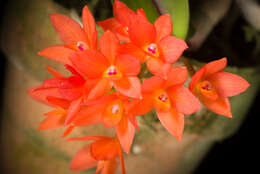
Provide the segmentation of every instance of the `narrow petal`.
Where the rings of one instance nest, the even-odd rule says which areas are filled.
[[[167,36],[165,37],[159,41],[159,46],[161,53],[160,51],[160,56],[164,58],[164,60],[168,63],[173,63],[183,54],[184,50],[188,48],[188,47],[184,40],[178,38],[173,36]]]
[[[66,114],[62,113],[63,114],[51,115],[49,116],[43,120],[38,128],[38,130],[44,130],[53,129],[64,126],[65,118],[66,118]]]
[[[205,97],[202,96],[201,95],[200,100],[205,106],[207,108],[213,112],[214,112],[220,115],[226,116],[230,118],[232,118],[231,108],[230,103],[228,99],[229,98],[220,97],[216,100],[211,100]]]
[[[217,72],[219,73],[212,74],[208,79],[212,84],[219,94],[223,97],[229,97],[237,95],[241,93],[247,89],[250,85],[246,80],[239,76],[231,73],[225,72]]]
[[[135,130],[134,126],[131,123],[128,119],[128,117],[124,116],[121,120],[119,124],[116,126],[116,130],[117,136],[122,147],[124,151],[128,154],[130,151],[131,146],[134,138]]]
[[[120,54],[128,54],[133,56],[139,58],[141,63],[145,61],[146,57],[146,55],[144,51],[135,45],[130,43],[123,43],[125,44],[120,44],[118,52]]]
[[[164,79],[167,79],[170,69],[171,69],[172,65],[168,63],[166,63],[158,59],[157,59],[152,58],[147,61],[147,67],[149,71],[153,74],[157,76],[159,76]]]
[[[110,160],[114,158],[119,154],[120,148],[120,147],[117,141],[113,138],[108,138],[110,139],[105,139],[99,140],[91,144],[91,155],[97,160]]]
[[[136,103],[132,108],[131,107],[130,113],[133,113],[133,115],[143,115],[151,111],[153,107],[153,95],[145,94],[144,94],[142,99],[137,102]]]
[[[211,74],[215,74],[214,73],[222,71],[226,66],[227,64],[227,59],[225,58],[223,58],[218,60],[212,61],[202,67],[203,68],[207,69],[205,71],[205,75],[204,73],[205,78],[211,75]]]
[[[154,26],[148,21],[143,19],[143,17],[136,15],[136,16],[131,24],[129,28],[129,34],[131,42],[138,46],[138,47],[142,48],[152,43],[155,43],[156,35],[156,31]]]
[[[63,42],[67,44],[75,44],[79,41],[87,42],[86,41],[86,37],[81,27],[76,21],[69,17],[59,14],[51,14],[50,19],[51,17],[51,22],[55,29],[58,34]]]
[[[108,161],[105,161],[104,167],[103,168],[101,174],[113,174],[115,173],[118,166],[118,162],[117,162],[116,158],[114,158]]]
[[[65,76],[62,75],[57,71],[51,67],[47,65],[46,68],[49,72],[51,74],[55,77],[59,78],[63,78]]]
[[[129,97],[136,98],[140,98],[142,97],[141,92],[141,85],[140,80],[136,77],[126,77],[122,78],[120,80],[114,81],[114,86],[116,90],[124,95],[128,96]]]
[[[80,149],[72,159],[70,165],[70,169],[74,171],[77,171],[91,168],[97,165],[97,161],[91,156],[90,149],[90,145],[88,145],[81,149]]]
[[[132,114],[128,114],[127,116],[132,125],[134,126],[137,131],[139,131],[139,128],[138,123],[136,119],[136,115]]]
[[[66,89],[61,88],[59,89],[58,90],[60,94],[61,92],[62,97],[60,97],[70,101],[75,100],[76,100],[82,96],[83,95],[82,88],[67,88],[69,89],[65,88]]]
[[[57,88],[44,88],[41,86],[36,86],[38,87],[34,87],[30,89],[29,89],[28,93],[32,99],[36,100],[44,104],[46,104],[50,106],[53,106],[53,104],[52,104],[47,100],[47,96],[50,96],[59,98],[63,98],[63,96],[62,96]]]
[[[68,112],[67,117],[65,121],[65,125],[69,125],[73,120],[76,116],[80,108],[80,107],[82,100],[81,98],[80,98],[76,100],[71,102],[71,104],[69,108],[68,107]]]
[[[141,68],[140,61],[139,59],[133,56],[129,55],[120,55],[118,56],[117,56],[115,64],[118,69],[122,72],[124,76],[137,76],[139,73]]]
[[[96,49],[97,47],[97,34],[95,20],[88,8],[86,5],[83,9],[82,16],[83,28],[86,34],[88,42],[89,47],[92,49]]]
[[[194,94],[196,94],[196,90],[195,88],[196,86],[204,77],[206,70],[205,68],[202,68],[200,69],[193,75],[190,83],[189,86],[190,91]]]
[[[157,41],[159,42],[162,38],[166,36],[170,36],[172,33],[172,22],[169,14],[166,14],[162,15],[158,18],[157,19],[154,23],[154,25],[156,29],[157,37]]]
[[[86,126],[94,124],[101,122],[101,117],[102,111],[104,108],[104,106],[98,105],[93,105],[95,106],[91,106],[80,109],[80,110],[77,115],[77,117],[73,120],[73,124],[77,126]]]
[[[106,79],[102,78],[103,79],[100,79],[97,83],[90,91],[88,95],[88,100],[91,100],[96,99],[103,96],[104,95],[108,93],[112,86],[111,86],[110,82]]]
[[[99,42],[99,47],[102,54],[108,59],[111,64],[113,64],[116,56],[117,55],[117,51],[120,43],[117,37],[110,31],[106,31],[105,33],[101,35]]]
[[[171,68],[171,69],[168,74],[167,79],[166,86],[168,87],[176,85],[180,85],[184,84],[188,77],[188,73],[186,67],[179,67],[177,68]]]
[[[64,138],[70,134],[75,127],[76,126],[68,126],[66,130],[64,132],[62,136],[62,138]]]
[[[50,96],[47,96],[46,98],[48,102],[52,104],[53,105],[58,106],[65,109],[69,108],[70,102],[67,100],[63,99]]]
[[[97,51],[93,50],[89,50],[81,52],[72,55],[70,58],[70,59],[72,63],[78,71],[85,75],[89,78],[100,78],[103,74],[104,71],[109,67],[109,63],[107,59],[102,54]]]
[[[152,77],[144,79],[142,86],[142,92],[145,93],[152,93],[157,90],[161,88],[162,88],[165,83],[165,82],[166,81],[161,78],[157,76],[152,76]]]
[[[146,16],[145,11],[141,8],[140,8],[136,10],[136,14],[144,18],[144,20],[147,20],[148,22],[148,20]]]
[[[176,111],[177,110],[173,108],[168,112],[157,112],[157,115],[161,123],[171,135],[177,138],[177,140],[181,141],[184,128],[184,115],[181,114]]]
[[[168,90],[171,100],[172,104],[175,104],[176,108],[177,111],[183,114],[191,114],[195,112],[199,109],[201,108],[200,102],[199,101],[189,90],[189,89],[180,85],[173,87]]]
[[[123,3],[117,0],[116,0],[113,5],[114,15],[117,21],[118,20],[122,25],[127,26],[129,26],[131,21],[132,16],[136,15],[135,14],[134,11],[133,11],[129,8]]]
[[[38,52],[38,55],[46,57],[56,61],[59,62],[67,64],[71,64],[69,59],[69,55],[73,53],[75,51],[62,45],[57,45],[59,46],[54,46],[48,47]]]
[[[123,26],[114,18],[108,18],[108,19],[101,21],[96,22],[103,28],[104,32],[105,31],[109,30],[115,33],[115,32],[117,28]]]

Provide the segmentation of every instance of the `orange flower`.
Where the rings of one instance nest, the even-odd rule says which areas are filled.
[[[65,44],[64,45],[60,45],[48,47],[37,53],[41,56],[44,56],[52,59],[56,61],[61,62],[66,64],[70,64],[70,62],[68,58],[70,54],[77,51],[81,51],[89,49],[96,49],[97,47],[97,33],[96,28],[95,21],[89,10],[87,6],[85,6],[82,11],[82,15],[83,29],[76,21],[69,17],[59,14],[51,14],[51,22],[61,39]]]
[[[123,94],[130,97],[137,98],[141,98],[141,87],[140,80],[136,77],[140,70],[140,63],[138,58],[126,54],[122,55],[118,55],[117,50],[120,44],[118,39],[111,31],[107,31],[100,37],[99,44],[100,52],[93,50],[88,50],[71,55],[70,59],[72,63],[78,71],[85,75],[88,79],[94,79],[98,80],[96,87],[91,91],[88,97],[89,99],[93,99],[104,95],[113,87],[118,91]]]
[[[87,117],[82,121],[82,115],[86,116],[89,111],[87,112],[84,106],[82,106],[87,96],[89,90],[96,82],[88,80],[87,81],[78,73],[71,67],[67,64],[66,67],[74,75],[69,77],[65,77],[60,74],[52,68],[48,67],[47,68],[54,76],[54,77],[44,81],[42,85],[32,88],[28,91],[29,95],[34,99],[48,105],[57,108],[50,112],[45,114],[47,117],[41,124],[39,128],[40,130],[51,129],[59,127],[65,125],[69,128],[65,131],[64,136],[68,134],[74,127],[75,123],[78,123],[78,119],[74,120],[77,115],[81,121],[81,124],[87,125],[92,124],[99,122],[98,118]]]
[[[92,140],[96,141],[92,143],[87,145],[86,146],[79,150],[73,158],[70,165],[71,170],[75,170],[75,171],[87,169],[97,166],[97,168],[95,174],[100,173],[98,172],[102,171],[102,174],[114,174],[118,165],[116,159],[118,155],[120,158],[122,170],[122,174],[125,174],[125,168],[124,163],[123,156],[120,145],[117,138],[104,137],[100,136],[87,136],[85,137],[73,138],[69,138],[68,141],[80,140]]]
[[[211,62],[205,65],[198,71],[193,75],[192,80],[189,87],[193,94],[195,94],[206,107],[213,112],[222,115],[226,116],[230,118],[232,117],[232,115],[228,98],[229,97],[236,95],[246,90],[250,85],[246,80],[237,75],[231,73],[225,72],[220,72],[226,67],[227,61],[226,57],[218,60]]]
[[[116,34],[120,41],[124,41],[128,42],[129,40],[129,32],[128,34],[130,24],[131,22],[131,18],[136,14],[141,16],[142,17],[146,18],[146,16],[143,10],[144,9],[137,9],[136,13],[132,10],[130,9],[123,3],[118,0],[115,0],[113,5],[113,9],[114,17],[107,19],[106,20],[97,22],[103,29],[105,31],[109,30]]]
[[[119,52],[123,54],[130,54],[136,57],[140,58],[141,62],[147,61],[147,66],[150,72],[156,75],[161,75],[165,78],[167,74],[171,67],[171,64],[175,62],[182,54],[184,50],[188,47],[185,41],[173,36],[171,36],[172,32],[172,24],[170,16],[167,14],[161,16],[156,20],[154,24],[151,24],[147,19],[147,18],[142,15],[134,15],[129,13],[128,15],[130,15],[129,20],[131,20],[129,27],[128,25],[128,30],[130,42],[129,43],[125,43],[120,46]]]
[[[163,126],[167,129],[169,133],[176,137],[180,141],[183,132],[184,126],[184,114],[191,114],[197,111],[201,107],[198,100],[187,88],[183,87],[183,85],[187,78],[187,73],[186,68],[172,68],[168,74],[167,80],[164,79],[158,76],[154,76],[148,79],[145,79],[142,87],[143,99],[135,106],[133,108],[132,112],[136,115],[142,115],[148,112],[153,108],[155,108],[158,117]]]
[[[117,136],[122,147],[126,153],[129,153],[134,137],[135,132],[135,128],[139,129],[136,121],[135,116],[130,110],[132,106],[132,102],[131,101],[130,102],[128,97],[123,96],[118,93],[113,93],[115,94],[109,94],[104,96],[99,99],[90,101],[86,103],[85,103],[87,107],[86,110],[88,113],[88,117],[82,116],[82,120],[88,119],[89,118],[87,117],[95,118],[100,118],[100,121],[107,127],[115,127],[117,135]],[[81,125],[82,125],[81,118],[77,117],[74,123],[76,126]],[[90,108],[93,112],[89,112]]]

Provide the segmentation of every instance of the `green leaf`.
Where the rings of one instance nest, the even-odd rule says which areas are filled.
[[[171,17],[173,24],[173,35],[179,38],[184,39],[186,38],[188,33],[189,27],[189,4],[188,0],[163,0],[161,1],[157,0],[157,5],[161,12],[162,13],[169,13]]]
[[[147,17],[148,18],[150,22],[154,22],[155,20],[160,14],[155,5],[153,1],[154,0],[140,0],[136,1],[132,0],[120,0],[123,2],[130,8],[134,10],[135,11],[140,8],[144,9],[145,12]]]

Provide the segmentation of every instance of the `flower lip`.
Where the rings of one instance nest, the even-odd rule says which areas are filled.
[[[83,51],[87,49],[87,44],[86,43],[82,41],[78,41],[77,44],[77,46],[78,50]]]
[[[144,47],[145,52],[155,57],[159,57],[159,52],[157,44],[153,43],[150,44]]]
[[[201,85],[201,88],[204,90],[208,90],[206,91],[212,90],[212,84],[208,81],[203,81]]]
[[[205,97],[212,100],[216,100],[218,98],[218,94],[214,87],[211,83],[211,82],[207,80],[203,80],[205,81],[200,82],[197,87],[199,93]]]
[[[103,77],[108,78],[109,78],[112,79],[110,78],[117,80],[115,79],[120,79],[122,77],[122,73],[113,65],[112,65],[104,72]]]
[[[117,104],[116,104],[112,106],[111,109],[111,113],[114,114],[118,114],[120,111],[120,106]]]
[[[158,99],[162,101],[163,102],[167,102],[168,98],[168,95],[166,93],[162,93],[162,94],[158,96]]]

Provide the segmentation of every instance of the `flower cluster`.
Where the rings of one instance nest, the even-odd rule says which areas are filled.
[[[135,130],[139,130],[138,123],[135,117],[148,113],[154,108],[161,123],[170,134],[180,140],[182,136],[184,127],[184,115],[194,113],[201,108],[200,102],[211,111],[224,116],[231,117],[230,105],[228,97],[236,95],[246,90],[249,85],[246,80],[236,75],[222,71],[226,65],[226,58],[211,62],[207,64],[194,74],[188,89],[184,85],[188,77],[186,67],[177,67],[173,65],[188,47],[184,40],[172,36],[172,23],[169,14],[161,15],[152,25],[148,20],[143,10],[139,8],[135,13],[119,0],[115,0],[113,7],[114,17],[97,23],[105,30],[98,41],[95,21],[87,6],[84,7],[82,15],[82,26],[72,19],[60,14],[51,14],[51,22],[64,44],[50,47],[41,50],[38,54],[59,62],[63,63],[67,70],[71,72],[71,76],[66,77],[48,66],[47,70],[54,76],[46,80],[40,85],[29,90],[30,96],[35,99],[54,108],[53,110],[45,114],[45,118],[38,128],[41,130],[52,129],[60,127],[66,127],[63,137],[67,136],[74,128],[99,123],[103,123],[106,128],[115,127],[116,137],[91,136],[71,138],[67,140],[90,140],[94,142],[79,150],[72,160],[71,165],[71,170],[82,170],[97,166],[96,173],[102,171],[103,174],[109,174],[114,173],[118,164],[116,158],[119,157],[122,165],[122,174],[125,170],[122,151],[129,153],[134,138]],[[146,78],[143,72],[149,72],[151,76]]]

